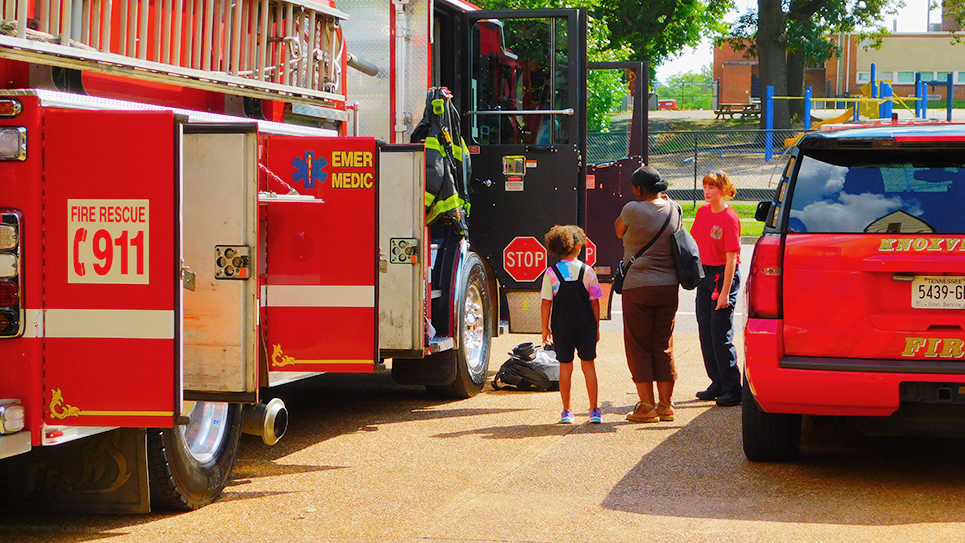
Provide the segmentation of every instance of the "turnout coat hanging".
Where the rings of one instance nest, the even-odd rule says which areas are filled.
[[[464,234],[467,229],[466,219],[469,212],[469,177],[471,170],[469,152],[461,136],[458,112],[451,102],[452,93],[445,87],[432,87],[427,94],[424,116],[413,132],[411,138],[412,143],[423,142],[425,147],[426,179],[426,222],[430,225],[447,216]]]

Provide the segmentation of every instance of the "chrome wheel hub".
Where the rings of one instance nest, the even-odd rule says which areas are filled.
[[[483,295],[478,283],[469,283],[466,294],[464,312],[464,350],[468,367],[471,374],[476,375],[484,370],[485,361],[483,357],[483,351],[486,331],[485,329],[486,317],[484,312]]]
[[[210,462],[218,452],[225,437],[229,405],[228,403],[214,402],[195,402],[192,407],[189,402],[185,402],[185,408],[191,407],[187,412],[190,422],[186,425],[178,427],[183,437],[188,451],[195,460],[200,463]]]

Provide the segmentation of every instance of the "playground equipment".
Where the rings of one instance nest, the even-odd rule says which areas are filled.
[[[861,86],[861,97],[823,98],[813,98],[811,86],[806,89],[804,97],[774,96],[773,85],[766,88],[765,111],[765,161],[769,161],[773,154],[773,116],[774,100],[804,100],[804,128],[805,132],[824,126],[843,123],[849,120],[856,122],[863,116],[870,119],[893,119],[895,103],[911,112],[913,105],[915,118],[920,119],[927,119],[927,105],[928,89],[946,85],[946,121],[952,120],[953,89],[953,78],[950,72],[945,80],[922,80],[919,71],[915,75],[915,97],[896,97],[890,80],[877,80],[876,64],[871,63],[871,81]],[[841,115],[811,125],[811,112],[814,102],[854,104]],[[797,143],[803,135],[784,139],[784,147],[790,147]]]

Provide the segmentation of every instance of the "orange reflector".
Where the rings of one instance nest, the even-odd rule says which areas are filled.
[[[0,99],[0,117],[17,117],[22,111],[22,105],[18,100],[12,99]]]

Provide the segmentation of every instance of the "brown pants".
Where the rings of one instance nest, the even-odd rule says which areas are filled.
[[[672,335],[678,303],[679,290],[677,285],[670,286],[654,286],[625,289],[622,294],[625,350],[633,382],[640,383],[656,381],[661,382],[675,381],[677,377],[674,361]]]

